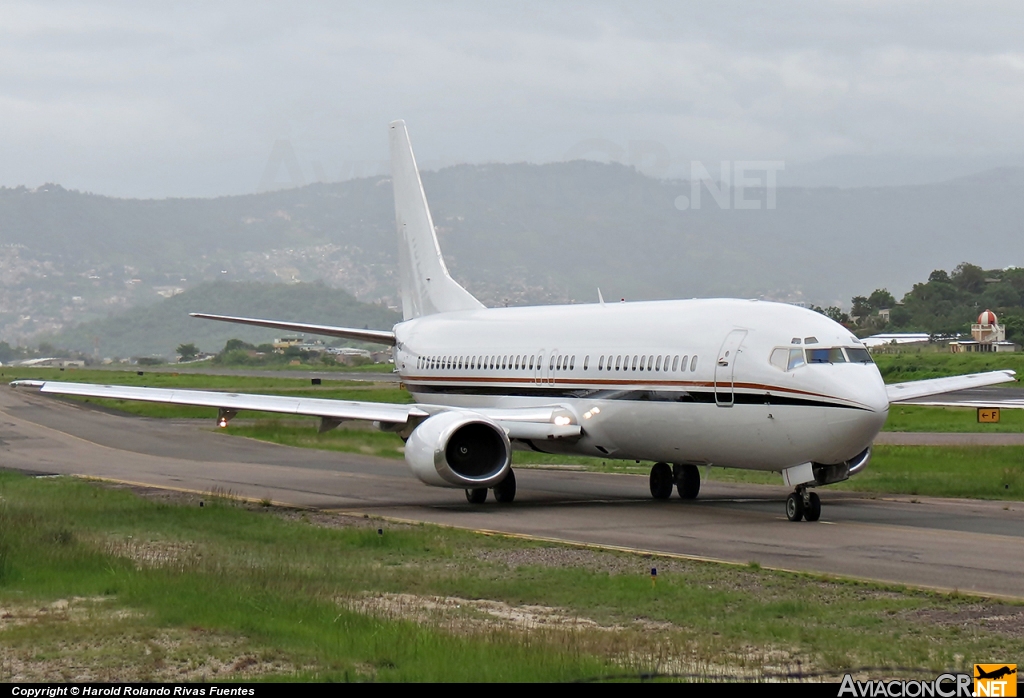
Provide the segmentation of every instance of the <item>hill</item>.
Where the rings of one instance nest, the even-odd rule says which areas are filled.
[[[622,165],[577,161],[542,165],[465,165],[424,173],[423,179],[445,256],[454,277],[488,305],[595,300],[597,286],[609,297],[640,299],[706,296],[760,297],[838,306],[866,288],[887,287],[899,295],[934,269],[948,269],[966,258],[989,269],[1024,263],[1024,170],[1002,169],[938,184],[847,189],[781,187],[775,210],[766,210],[764,189],[747,189],[745,199],[762,203],[761,209],[720,208],[705,189],[702,208],[677,209],[678,198],[691,193],[689,182],[655,180]],[[212,199],[124,200],[64,190],[60,186],[0,190],[0,339],[15,340],[109,314],[110,310],[154,303],[162,296],[212,280],[281,281],[322,281],[364,300],[396,305],[394,217],[390,180],[376,177],[259,194]]]
[[[382,306],[362,303],[346,292],[317,283],[271,284],[252,282],[214,282],[201,285],[155,304],[131,309],[110,317],[87,322],[45,338],[55,346],[91,353],[97,348],[100,356],[118,356],[122,357],[153,355],[173,356],[175,348],[181,343],[194,343],[203,351],[213,352],[221,350],[228,339],[237,338],[255,344],[270,341],[282,335],[280,331],[192,318],[188,317],[189,312],[205,312],[374,329],[389,329],[401,319],[400,315]]]

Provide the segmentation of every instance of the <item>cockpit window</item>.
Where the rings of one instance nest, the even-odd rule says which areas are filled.
[[[774,349],[770,357],[770,363],[781,371],[790,371],[805,364],[804,353],[803,349],[780,347]]]
[[[850,362],[857,363],[873,363],[871,356],[867,349],[861,348],[856,348],[846,347],[846,353]]]
[[[815,348],[806,350],[807,360],[808,364],[825,363],[846,363],[846,358],[841,347],[833,347],[831,348]]]

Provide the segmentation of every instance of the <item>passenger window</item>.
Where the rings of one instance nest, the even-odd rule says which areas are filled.
[[[655,368],[656,371],[661,371],[662,361],[662,356],[659,355],[657,358]]]
[[[588,370],[589,360],[589,355],[586,355],[584,360],[583,369],[584,371]]]
[[[616,371],[620,370],[621,362],[622,357],[619,354],[616,358],[615,369]]]
[[[677,370],[679,362],[679,357],[677,354],[673,359],[672,365],[672,369],[670,369],[674,372]],[[683,363],[685,366],[685,357]]]
[[[697,364],[697,360],[698,358],[695,354],[692,358],[690,365],[690,371],[693,372],[695,371]]]
[[[639,359],[638,355],[634,355],[632,361],[632,370],[635,371],[637,370],[638,360]]]
[[[552,354],[550,358],[549,367],[549,371],[553,371],[554,369],[555,364],[556,356]]]
[[[655,357],[652,355],[648,357],[647,368],[648,371],[651,371],[653,367]]]
[[[573,370],[574,368],[575,359],[575,355],[572,355],[569,362],[569,370]]]
[[[602,354],[599,358],[598,371],[604,370],[604,359],[606,358]]]
[[[530,355],[529,365],[529,369],[532,370],[534,369],[534,355]]]

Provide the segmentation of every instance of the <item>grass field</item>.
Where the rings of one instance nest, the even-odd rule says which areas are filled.
[[[1009,369],[1017,371],[1019,380],[1001,385],[1012,387],[1020,385],[1020,378],[1024,376],[1024,353],[998,353],[954,354],[948,352],[877,354],[872,356],[886,383],[900,382],[950,376],[995,370]]]
[[[978,423],[976,408],[938,407],[927,407],[911,405],[891,405],[887,421],[883,430],[889,432],[1001,433],[1024,433],[1024,410],[1012,409],[1002,409],[999,423]]]
[[[68,478],[35,479],[0,472],[0,681],[55,680],[200,680],[254,677],[308,680],[499,681],[568,681],[656,672],[694,678],[768,678],[775,673],[822,673],[833,677],[849,667],[915,667],[924,675],[1018,652],[1024,606],[768,571],[755,566],[729,566],[564,547],[423,526],[407,526],[239,505],[224,497],[186,498],[158,501]],[[656,585],[648,574],[658,566]]]

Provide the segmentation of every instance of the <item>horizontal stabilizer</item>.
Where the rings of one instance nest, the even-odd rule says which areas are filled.
[[[396,342],[394,332],[386,331],[337,327],[320,325],[249,318],[216,315],[200,313],[190,313],[191,317],[208,319],[289,331],[301,332],[356,340],[393,346]]]
[[[890,403],[904,402],[912,399],[948,393],[967,389],[997,384],[1015,380],[1015,370],[1001,370],[988,372],[891,384],[886,386],[887,393]]]

